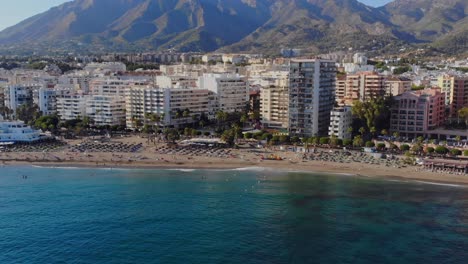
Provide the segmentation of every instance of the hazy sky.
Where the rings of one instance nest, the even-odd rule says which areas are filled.
[[[0,30],[13,25],[29,17],[34,15],[45,11],[52,7],[72,0],[2,0],[2,5],[0,9]],[[369,5],[376,6],[380,6],[391,1],[392,0],[358,0]]]

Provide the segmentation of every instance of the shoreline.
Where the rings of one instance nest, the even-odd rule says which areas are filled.
[[[29,161],[3,160],[3,166],[26,166],[50,168],[71,168],[82,169],[91,168],[107,169],[150,170],[154,169],[171,170],[231,170],[252,169],[277,170],[287,172],[310,173],[321,173],[339,175],[345,175],[381,179],[405,181],[419,182],[429,184],[436,184],[455,185],[468,187],[468,177],[461,175],[452,175],[436,173],[422,170],[416,171],[417,167],[401,168],[380,168],[376,166],[370,166],[367,164],[344,164],[325,162],[287,163],[287,161],[264,161],[258,162],[218,160],[211,159],[209,162],[196,162],[191,163],[187,162],[156,162],[152,161],[144,162],[119,162],[121,163],[104,162],[76,161],[64,161],[60,162],[48,161]]]

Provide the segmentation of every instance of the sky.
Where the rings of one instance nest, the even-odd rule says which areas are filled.
[[[16,24],[27,18],[42,12],[46,11],[50,8],[72,0],[2,0],[2,6],[0,9],[0,31],[8,27]],[[373,6],[381,6],[391,1],[392,0],[358,0],[364,3]]]

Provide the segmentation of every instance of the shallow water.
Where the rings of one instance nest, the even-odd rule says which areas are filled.
[[[463,187],[346,176],[294,173],[258,169],[250,170],[126,170],[62,168],[0,167],[0,263],[467,263],[468,255],[468,189]]]

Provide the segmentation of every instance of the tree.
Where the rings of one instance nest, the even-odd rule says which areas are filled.
[[[375,134],[377,131],[376,126],[375,128],[374,126],[370,128],[370,133],[373,135],[371,136],[375,136]]]
[[[230,146],[232,146],[234,145],[235,137],[235,133],[232,128],[228,130],[224,131],[222,135],[221,134],[221,139],[227,144]]]
[[[381,131],[381,135],[386,136],[388,135],[388,130],[386,129],[382,129]]]
[[[337,136],[333,135],[330,138],[329,142],[332,147],[335,147],[339,145],[339,141],[338,143],[339,140]]]
[[[377,145],[377,149],[380,151],[384,151],[386,147],[385,143],[378,143]]]
[[[186,118],[190,116],[190,110],[189,109],[185,109],[182,114],[183,117]]]
[[[427,147],[425,152],[428,154],[430,154],[434,153],[435,149],[432,147]]]
[[[462,151],[458,149],[451,149],[450,152],[453,156],[460,156],[462,153]]]
[[[403,144],[400,146],[400,150],[405,152],[410,150],[410,146],[407,144]]]
[[[468,156],[468,150],[465,150],[463,154],[464,156]]]
[[[359,128],[359,133],[360,131],[361,136],[364,136],[365,132],[366,134],[366,129],[364,127],[360,127],[362,128]]]
[[[421,153],[423,151],[423,147],[422,143],[419,142],[415,144],[411,147],[411,151],[414,153]]]
[[[244,138],[247,139],[251,139],[253,135],[252,133],[248,132],[244,134]]]
[[[279,138],[280,143],[282,144],[286,144],[290,142],[290,137],[286,135],[280,135]]]
[[[375,147],[375,143],[371,141],[367,141],[365,144],[366,147],[370,148]]]
[[[243,114],[240,119],[241,124],[242,122],[242,127],[245,127],[245,124],[248,120],[248,116],[245,114]]]
[[[438,154],[443,155],[447,154],[449,150],[445,147],[443,146],[438,146],[435,148],[435,152]]]
[[[294,136],[290,139],[291,143],[296,144],[301,142],[300,138],[298,136]]]
[[[394,138],[399,139],[400,135],[399,132],[394,132],[393,135]]]
[[[458,110],[458,117],[463,120],[464,120],[466,125],[468,125],[468,107],[463,107],[462,109]]]
[[[270,143],[274,145],[275,145],[279,144],[280,140],[280,139],[278,135],[275,135],[271,138]]]
[[[350,139],[344,139],[343,141],[343,145],[346,146],[351,146],[353,143],[354,142]]]
[[[37,119],[34,124],[34,127],[41,129],[44,131],[46,131],[48,130],[52,132],[56,131],[58,127],[59,122],[59,118],[55,115],[51,115],[53,116],[43,116]]]
[[[173,143],[175,143],[176,140],[180,139],[180,135],[178,130],[173,128],[166,128],[164,131],[164,135],[167,141],[169,141]]]
[[[32,124],[42,115],[40,111],[39,112],[39,107],[35,104],[30,105],[28,104],[24,104],[22,105],[21,105],[17,108],[16,113],[17,119],[24,121],[27,124]]]
[[[363,141],[362,136],[358,135],[354,137],[353,142],[353,146],[358,147],[362,147],[364,144],[364,139]]]
[[[321,145],[325,145],[330,143],[330,138],[326,137],[321,137],[319,141],[319,142]]]
[[[371,127],[374,132],[379,131],[383,129],[388,129],[390,122],[390,110],[392,103],[392,97],[376,97],[364,102],[359,101],[355,101],[352,108],[352,113],[354,117],[358,122],[356,124],[363,126],[366,131],[371,132]],[[361,134],[363,137],[364,135],[362,132]]]
[[[220,127],[222,123],[224,123],[227,119],[228,118],[228,114],[226,112],[222,111],[218,111],[216,114],[216,118],[218,122],[218,127]]]

